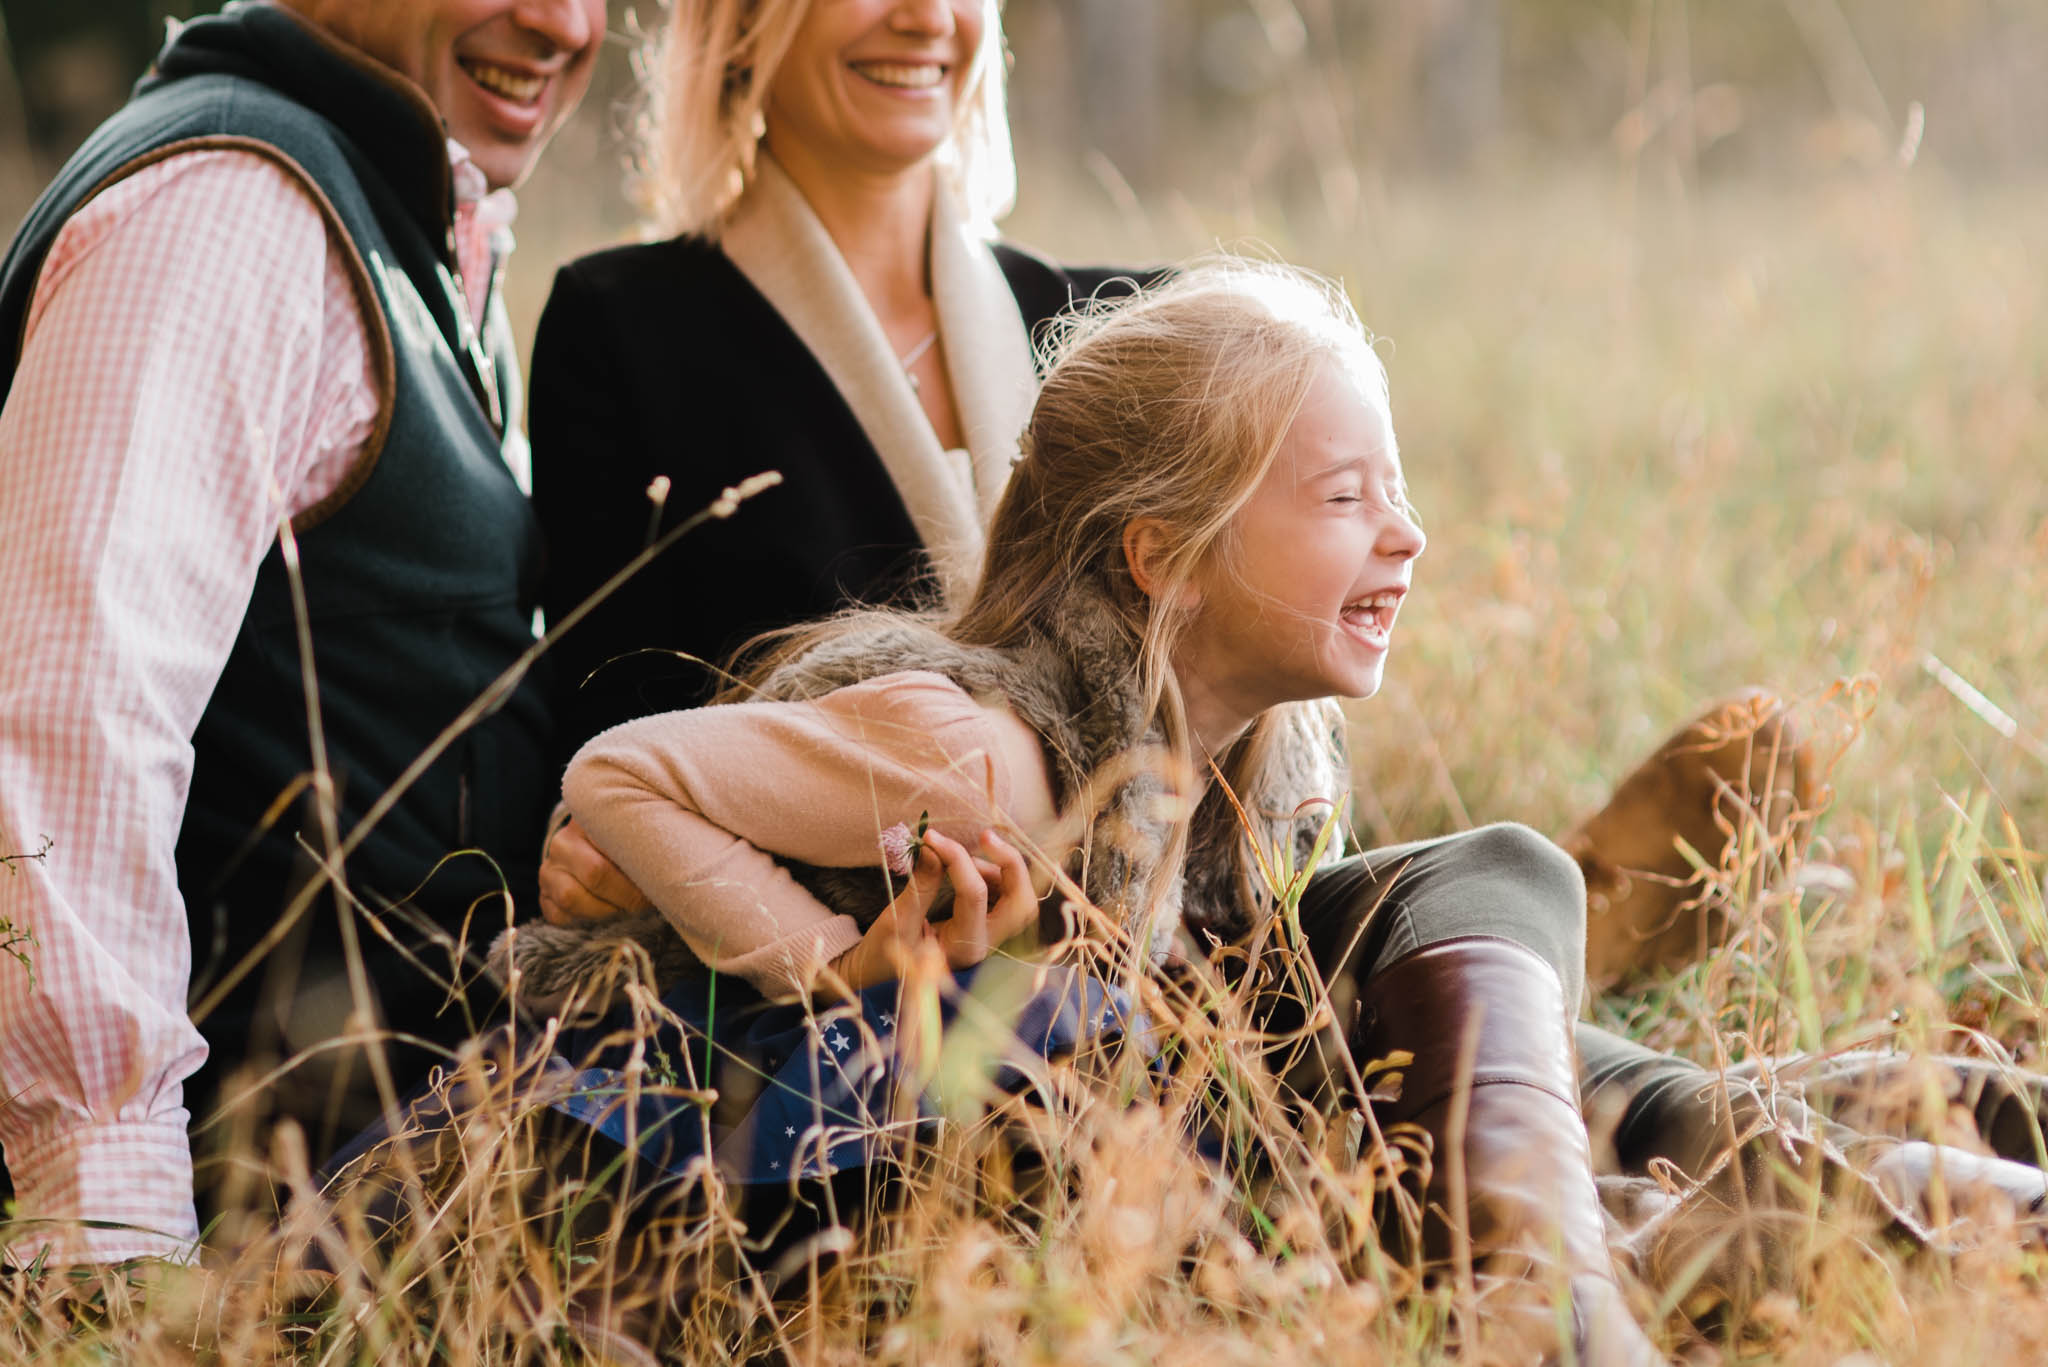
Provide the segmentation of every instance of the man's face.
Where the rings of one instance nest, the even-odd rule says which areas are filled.
[[[576,105],[588,86],[607,18],[604,0],[285,0],[292,9],[420,86],[445,119],[450,137],[463,144],[493,187],[515,184],[529,172],[545,143]]]

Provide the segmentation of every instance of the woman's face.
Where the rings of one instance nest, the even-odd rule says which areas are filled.
[[[765,116],[770,144],[786,156],[792,145],[827,165],[866,172],[896,173],[922,163],[948,139],[955,128],[967,81],[984,37],[984,0],[813,0],[766,97]]]
[[[1426,541],[1408,501],[1389,418],[1346,369],[1325,361],[1265,478],[1233,522],[1231,532],[1195,580],[1200,598],[1178,653],[1178,666],[1198,672],[1205,688],[1247,717],[1282,702],[1328,696],[1367,697],[1379,689],[1395,619]]]

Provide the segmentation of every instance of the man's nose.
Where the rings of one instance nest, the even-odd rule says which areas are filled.
[[[605,15],[603,0],[519,0],[512,12],[513,21],[521,28],[544,38],[556,48],[577,55],[590,47],[603,30]]]

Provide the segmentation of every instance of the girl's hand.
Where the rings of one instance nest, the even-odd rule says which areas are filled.
[[[646,910],[652,903],[613,862],[593,845],[573,816],[548,837],[538,881],[540,910],[548,923],[564,926],[601,921]]]
[[[950,967],[960,970],[982,962],[992,948],[1036,923],[1039,899],[1022,854],[991,831],[982,832],[975,851],[935,830],[928,830],[910,878],[857,945],[835,961],[834,969],[855,990],[897,978],[914,945],[927,938],[940,946]],[[935,924],[926,917],[940,888],[949,882],[954,893],[951,919]]]

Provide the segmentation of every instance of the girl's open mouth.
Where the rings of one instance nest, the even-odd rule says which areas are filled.
[[[1367,644],[1385,650],[1403,593],[1400,589],[1379,591],[1344,606],[1339,618],[1351,632]]]

